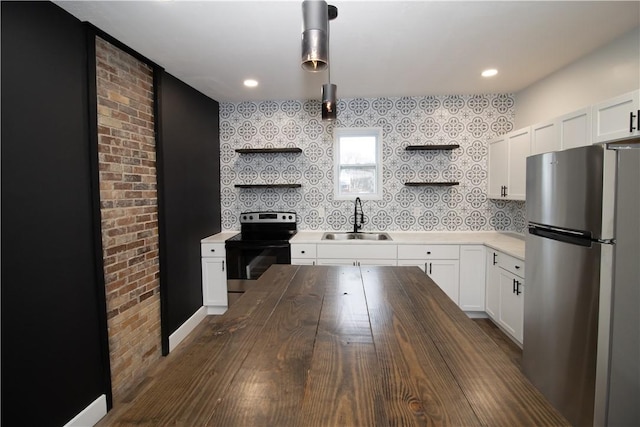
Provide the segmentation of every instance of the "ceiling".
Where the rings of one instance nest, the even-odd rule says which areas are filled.
[[[329,0],[338,8],[339,16],[330,23],[330,46],[331,82],[338,85],[338,98],[493,93],[514,93],[640,25],[640,2],[636,1],[369,1]],[[167,71],[217,101],[320,99],[320,86],[327,81],[327,72],[313,73],[303,71],[300,65],[302,16],[300,1],[58,1],[54,2],[81,20],[88,21],[161,66]],[[481,78],[480,72],[489,67],[499,69],[499,74],[491,79]],[[245,88],[242,81],[248,78],[259,80],[259,87],[252,89]]]

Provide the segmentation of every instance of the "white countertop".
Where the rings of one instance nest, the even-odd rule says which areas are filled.
[[[525,243],[524,236],[516,233],[488,231],[478,232],[392,232],[387,232],[393,240],[389,241],[376,241],[375,244],[482,244],[522,260],[525,258]],[[355,245],[370,244],[371,241],[354,240],[346,241],[336,241],[320,240],[325,231],[300,231],[289,241],[292,243],[321,244],[351,244]],[[221,243],[239,233],[239,231],[225,231],[200,240],[204,243]]]
[[[481,232],[399,232],[391,231],[386,233],[393,239],[390,241],[375,241],[376,244],[482,244],[517,258],[524,260],[525,250],[525,243],[524,236],[516,233],[487,231]],[[358,245],[372,243],[371,241],[357,240],[341,241],[336,241],[320,240],[325,231],[300,231],[289,241],[293,244],[297,243],[350,244]]]
[[[228,239],[234,236],[240,232],[238,231],[225,231],[211,236],[209,236],[201,240],[201,243],[223,243]]]

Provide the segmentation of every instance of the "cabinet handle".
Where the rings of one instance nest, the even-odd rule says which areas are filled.
[[[507,197],[508,193],[508,191],[507,193],[508,187],[506,186],[504,186],[504,197]]]
[[[432,263],[429,263],[429,274],[433,273],[432,272]]]
[[[360,266],[360,262],[358,260],[357,265],[358,266]]]
[[[517,280],[513,279],[512,289],[512,293],[516,293],[516,281]]]
[[[215,252],[215,249],[212,249],[209,251],[214,252]]]
[[[225,271],[225,260],[222,260],[222,271]]]
[[[633,132],[635,129],[633,125],[634,125],[634,118],[638,117],[632,113],[634,112],[630,112],[629,127],[629,132]],[[638,115],[640,115],[640,109],[638,112]]]
[[[316,263],[315,261],[314,261],[312,261],[312,265],[314,265],[315,267]]]
[[[355,261],[351,264],[354,266],[356,266],[356,262]]]
[[[497,254],[495,251],[493,254],[493,265],[496,265],[497,263]]]
[[[521,282],[517,281],[516,282],[516,295],[520,295],[522,293],[519,289],[519,287],[521,284]]]
[[[427,255],[430,255],[431,253],[431,251],[427,251]]]
[[[305,251],[303,250],[302,249],[301,254],[305,254]]]
[[[520,266],[519,265],[515,265],[515,269],[520,269]]]

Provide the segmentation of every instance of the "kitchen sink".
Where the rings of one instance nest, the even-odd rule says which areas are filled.
[[[322,240],[370,240],[377,241],[392,240],[390,236],[386,233],[360,232],[328,232],[323,234]]]

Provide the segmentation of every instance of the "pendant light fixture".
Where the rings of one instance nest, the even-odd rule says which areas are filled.
[[[329,56],[329,21],[335,19],[338,14],[337,6],[327,5],[325,1],[319,0],[304,0],[302,4],[303,16],[302,49],[302,68],[308,71],[315,72],[321,71],[327,68],[328,74],[328,82],[322,85],[322,120],[332,121],[336,119],[337,115],[337,86],[331,83],[330,75]]]
[[[337,87],[335,84],[331,84],[330,71],[330,60],[327,64],[328,82],[322,86],[322,120],[329,121],[334,121],[337,117]],[[338,13],[336,6],[328,5],[328,19],[331,20],[336,18]],[[329,23],[327,23],[327,50],[328,60],[330,55],[329,42]]]
[[[328,7],[326,2],[322,0],[304,0],[302,4],[303,20],[301,65],[304,70],[312,72],[317,72],[322,71],[328,66],[328,39],[327,35],[328,21]]]

